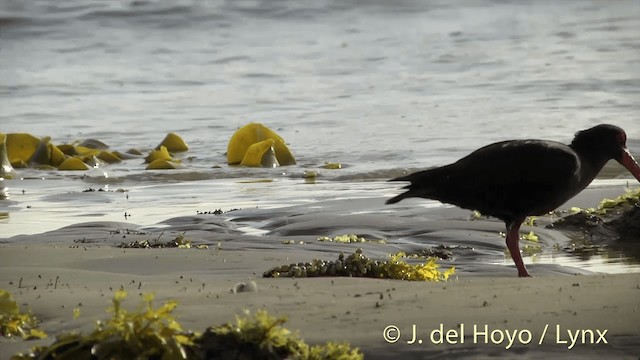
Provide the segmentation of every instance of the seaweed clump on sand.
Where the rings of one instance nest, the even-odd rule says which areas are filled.
[[[334,343],[330,342],[324,345],[309,346],[295,334],[282,326],[286,321],[285,317],[276,318],[271,316],[264,310],[259,310],[252,317],[248,311],[244,317],[236,317],[236,322],[208,329],[196,342],[203,359],[221,359],[225,360],[238,359],[277,360],[281,359],[320,360],[325,359],[360,360],[364,359],[358,348],[352,348],[348,343]]]
[[[298,336],[281,326],[286,322],[286,318],[274,318],[262,309],[252,316],[248,313],[243,317],[237,317],[236,322],[208,328],[203,334],[184,330],[171,314],[178,304],[174,301],[168,301],[157,309],[152,306],[153,294],[143,294],[143,303],[137,311],[130,312],[122,308],[122,302],[127,296],[126,291],[120,290],[115,293],[109,310],[112,314],[111,318],[103,322],[98,322],[94,331],[87,335],[68,333],[57,336],[55,342],[48,346],[37,346],[28,354],[15,354],[11,360],[56,359],[88,359],[101,360],[124,359],[200,360],[219,359],[227,360],[238,359],[286,359],[312,360],[331,359],[360,360],[364,358],[357,348],[353,349],[347,344],[329,343],[325,345],[308,346]]]
[[[155,310],[152,305],[154,295],[148,294],[143,296],[143,305],[135,312],[130,312],[122,308],[122,301],[127,297],[127,292],[123,290],[115,291],[111,307],[107,310],[112,313],[112,317],[104,322],[98,321],[93,332],[87,335],[75,333],[67,333],[57,336],[55,342],[49,346],[39,346],[34,348],[30,354],[15,354],[11,360],[38,359],[184,359],[189,359],[193,352],[191,348],[196,334],[184,330],[171,314],[177,305],[176,301],[169,301]]]
[[[435,258],[431,258],[424,263],[415,265],[409,264],[401,259],[407,255],[401,252],[390,256],[388,261],[373,260],[364,255],[362,249],[357,249],[355,252],[345,257],[341,252],[336,261],[327,261],[315,259],[310,262],[277,266],[265,272],[263,277],[312,277],[335,276],[358,277],[368,277],[382,279],[392,279],[422,281],[446,281],[455,271],[454,267],[441,272]]]
[[[583,234],[587,238],[597,241],[604,241],[609,239],[630,240],[637,240],[640,235],[640,188],[637,188],[613,199],[603,199],[597,208],[582,209],[576,208],[571,209],[574,213],[562,218],[546,227],[578,232]]]
[[[317,241],[325,242],[346,243],[362,243],[369,242],[374,243],[385,244],[387,239],[367,239],[363,237],[359,236],[355,234],[346,234],[344,235],[338,235],[333,237],[333,238],[325,236],[319,237],[318,236]]]
[[[37,319],[30,313],[25,313],[21,312],[17,304],[7,290],[0,289],[0,335],[4,337],[19,337],[24,340],[41,339],[46,338],[48,334],[37,328]]]
[[[165,242],[161,242],[156,239],[152,241],[146,240],[137,240],[132,242],[126,243],[121,243],[116,247],[123,248],[146,248],[144,249],[153,248],[190,248],[207,249],[209,245],[203,244],[193,245],[190,239],[186,238],[184,234],[179,234],[172,240]]]
[[[426,259],[431,258],[436,258],[444,260],[453,260],[453,254],[448,248],[443,245],[440,245],[436,247],[420,249],[418,250],[405,253],[404,257],[409,258],[417,259],[426,258]]]

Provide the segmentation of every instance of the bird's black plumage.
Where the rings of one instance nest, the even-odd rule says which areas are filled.
[[[611,125],[600,125],[578,132],[570,145],[544,140],[512,140],[495,143],[479,149],[454,163],[396,178],[389,181],[407,181],[406,192],[387,200],[388,205],[410,197],[418,197],[438,200],[502,219],[507,225],[508,232],[516,231],[526,216],[543,214],[555,209],[585,188],[597,175],[608,160],[615,159],[623,165],[640,181],[640,168],[625,147],[626,135],[621,128]],[[508,237],[508,245],[521,276],[529,276],[521,263],[520,254],[514,254],[513,240]]]
[[[562,204],[567,198],[563,194],[576,185],[575,174],[579,172],[580,164],[578,156],[566,145],[554,142],[535,140],[514,140],[492,144],[477,150],[453,164],[419,172],[391,180],[412,182],[405,188],[409,191],[388,200],[387,203],[394,203],[408,197],[420,197],[433,199],[452,204],[499,218],[508,222],[523,216],[545,213]],[[552,179],[549,174],[555,175]]]

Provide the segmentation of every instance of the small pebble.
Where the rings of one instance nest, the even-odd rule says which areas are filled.
[[[258,287],[256,282],[254,281],[249,281],[247,282],[241,282],[236,284],[231,291],[233,294],[244,292],[256,292],[258,291]]]

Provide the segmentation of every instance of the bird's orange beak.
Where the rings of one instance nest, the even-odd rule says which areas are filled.
[[[640,180],[640,167],[631,154],[628,149],[624,148],[623,149],[621,160],[619,161],[621,165],[623,165],[639,182]]]

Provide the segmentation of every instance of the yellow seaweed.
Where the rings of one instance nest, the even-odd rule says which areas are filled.
[[[80,145],[74,146],[76,155],[83,156],[96,156],[100,154],[101,150],[88,147]]]
[[[42,138],[32,156],[29,160],[29,163],[33,164],[42,165],[50,165],[51,161],[51,149],[48,145],[51,138],[47,136]]]
[[[88,170],[89,166],[80,159],[78,158],[73,157],[66,159],[58,168],[58,170]]]
[[[112,163],[116,163],[121,161],[121,159],[115,152],[111,152],[103,150],[97,156],[97,158],[106,162],[110,164]]]
[[[568,210],[574,214],[576,213],[585,212],[583,213],[591,214],[606,215],[608,211],[618,209],[622,207],[629,206],[633,206],[640,203],[640,187],[634,189],[627,189],[625,193],[613,199],[604,198],[600,203],[597,208],[590,208],[584,209],[577,207],[572,207]]]
[[[50,142],[51,138],[48,136],[42,138],[39,145],[29,161],[30,164],[50,166],[57,167],[63,163],[66,158],[65,154],[60,150],[57,146]]]
[[[303,173],[302,177],[310,181],[315,181],[318,175],[318,173],[312,170],[305,170]]]
[[[355,234],[347,234],[343,235],[338,235],[333,237],[333,238],[325,236],[318,237],[316,240],[319,241],[329,242],[344,243],[361,243],[368,242],[384,244],[386,243],[386,239],[368,239],[359,236]]]
[[[157,160],[165,160],[169,161],[172,160],[172,157],[165,146],[159,146],[161,147],[157,150],[152,150],[149,155],[145,158],[145,163],[149,163],[149,164]]]
[[[200,343],[207,349],[206,353],[221,356],[231,349],[236,349],[237,359],[274,359],[279,358],[309,360],[333,359],[348,360],[361,360],[365,358],[358,348],[353,348],[347,343],[338,343],[328,342],[327,344],[310,346],[301,339],[298,334],[294,333],[282,326],[288,319],[283,316],[277,318],[268,314],[266,310],[260,309],[252,316],[247,310],[244,317],[236,316],[236,323],[229,323],[213,328],[209,328],[201,338]]]
[[[10,293],[4,289],[0,289],[0,335],[6,337],[18,336],[25,340],[46,338],[47,334],[37,328],[37,319],[30,313],[21,313],[17,304]]]
[[[6,143],[8,159],[14,167],[26,167],[26,165],[30,160],[33,155],[40,144],[40,140],[34,136],[26,133],[9,133],[6,137]]]
[[[528,256],[535,256],[543,251],[543,250],[541,246],[536,244],[525,244],[522,250],[523,255]]]
[[[249,123],[238,130],[234,133],[229,142],[227,149],[227,161],[229,165],[237,165],[241,163],[247,151],[251,145],[265,140],[270,139],[274,141],[273,147],[278,163],[283,166],[296,164],[295,160],[282,138],[270,129],[259,123]]]
[[[285,317],[273,317],[264,310],[259,310],[252,316],[247,310],[244,317],[236,317],[236,322],[210,327],[203,333],[184,330],[172,314],[177,306],[177,301],[169,301],[157,308],[153,307],[154,294],[141,294],[142,303],[138,310],[130,312],[123,308],[122,303],[127,297],[126,290],[118,290],[114,294],[110,309],[111,318],[98,322],[94,330],[89,334],[65,333],[58,335],[54,343],[47,346],[36,346],[27,354],[14,354],[12,360],[55,359],[132,359],[196,360],[219,358],[248,359],[280,359],[317,360],[325,359],[362,360],[363,356],[358,348],[353,348],[347,343],[328,343],[324,345],[309,346],[298,335],[282,326],[286,321]]]
[[[340,169],[342,168],[342,164],[340,163],[331,163],[327,162],[322,166],[321,166],[322,168],[329,169]]]
[[[6,134],[0,134],[0,178],[12,179],[17,175],[8,158],[6,144]]]
[[[240,164],[241,166],[256,167],[275,167],[279,166],[274,150],[274,140],[270,139],[252,144],[247,150]]]
[[[11,164],[13,168],[27,168],[28,166],[27,162],[25,162],[21,160],[18,160],[14,161],[10,161],[10,165]]]
[[[163,159],[156,159],[147,165],[146,170],[151,170],[172,169],[177,169],[182,167],[182,165],[176,162]]]
[[[183,152],[188,150],[189,148],[188,146],[180,136],[173,132],[166,135],[162,142],[156,147],[156,151],[162,146],[166,147],[168,151],[173,152]]]
[[[617,208],[623,206],[627,206],[636,204],[640,202],[640,187],[633,190],[629,189],[623,194],[619,196],[614,199],[610,199],[606,198],[601,201],[597,209],[599,211],[604,213],[608,210]]]
[[[388,278],[413,281],[447,281],[451,275],[455,274],[455,267],[451,267],[443,272],[439,270],[440,265],[437,263],[435,258],[431,258],[427,262],[415,265],[411,265],[400,259],[405,254],[399,253],[391,256],[389,261],[383,264],[383,267]]]
[[[528,234],[520,236],[520,239],[529,241],[533,242],[537,242],[539,241],[539,237],[532,231],[531,230]]]
[[[454,267],[441,272],[435,258],[430,258],[427,262],[414,265],[409,264],[401,259],[407,255],[403,253],[392,254],[389,260],[383,262],[370,259],[364,255],[362,249],[357,249],[354,253],[345,257],[342,252],[336,261],[327,261],[315,259],[310,262],[277,266],[263,273],[263,277],[303,277],[336,276],[364,277],[418,281],[447,281],[451,275],[455,273]]]
[[[73,156],[77,154],[74,146],[70,144],[62,144],[57,146],[60,151],[66,155]]]
[[[0,134],[0,177],[9,178],[15,176],[15,168],[25,168],[31,166],[38,169],[81,170],[87,170],[91,167],[100,167],[127,159],[141,158],[141,153],[133,148],[125,153],[116,152],[107,150],[108,146],[99,140],[93,139],[86,140],[81,143],[64,144],[57,146],[52,143],[50,136],[45,136],[41,140],[30,134],[24,133]],[[150,169],[173,169],[181,167],[180,161],[173,160],[172,156],[164,145],[160,145],[158,149],[153,151],[145,158],[145,162],[149,164],[156,160],[161,159],[167,161],[154,163],[146,168]],[[163,139],[163,144],[167,144],[173,151],[183,151],[189,149],[183,141],[176,133],[170,133]]]
[[[48,143],[49,148],[50,158],[50,164],[53,166],[57,167],[61,165],[66,159],[64,152],[60,150],[58,146],[55,145],[50,143],[49,145]]]
[[[89,156],[79,157],[80,161],[81,160],[90,167],[96,168],[105,167],[106,163],[97,157],[93,155]]]

